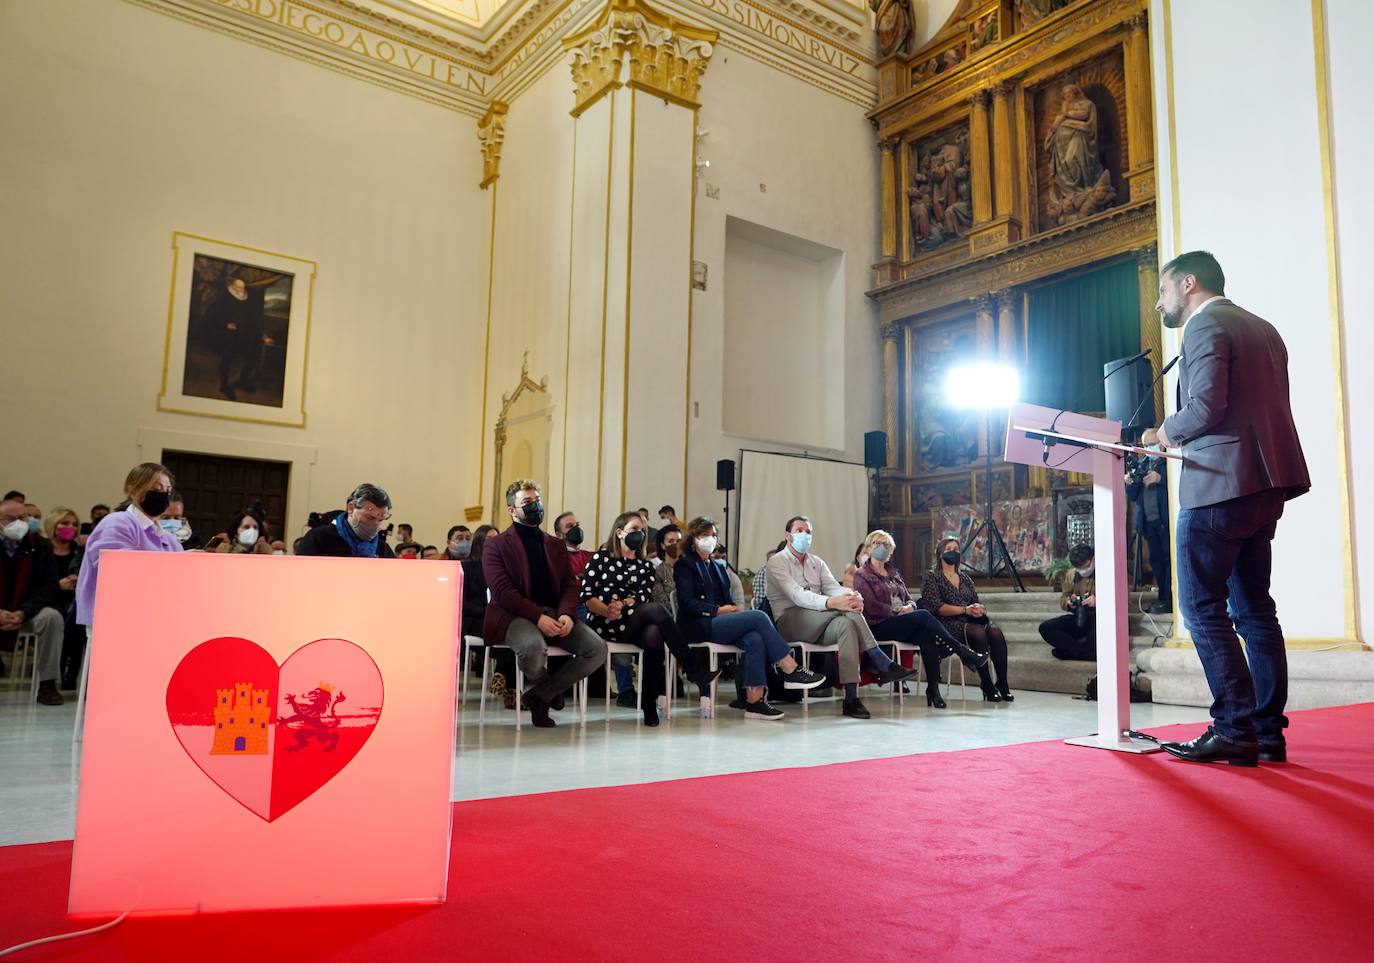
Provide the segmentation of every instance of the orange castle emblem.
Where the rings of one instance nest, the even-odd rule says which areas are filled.
[[[268,689],[254,689],[251,682],[238,682],[233,689],[217,689],[216,703],[214,708],[215,726],[211,755],[264,755],[268,753],[268,743],[273,702]]]

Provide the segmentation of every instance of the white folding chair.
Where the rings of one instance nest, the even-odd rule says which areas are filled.
[[[894,650],[894,661],[900,663],[900,653],[905,652],[913,652],[913,665],[917,668],[916,684],[919,688],[923,663],[920,658],[920,648],[918,644],[891,641],[885,641],[881,644],[892,646]],[[955,658],[960,670],[961,699],[967,700],[965,667],[962,661],[952,655],[946,658]],[[893,683],[900,703],[904,703],[904,694],[899,683]],[[946,694],[950,694],[952,690],[952,676],[950,681],[946,683]]]
[[[9,676],[6,687],[16,691],[22,689],[27,674],[31,701],[36,701],[40,682],[38,670],[38,636],[34,633],[21,631],[17,636],[9,668]]]
[[[460,661],[459,697],[460,705],[465,701],[471,658],[474,652],[484,647],[484,640],[479,636],[468,635],[461,638]]]
[[[503,644],[485,645],[486,653],[483,669],[481,693],[479,697],[479,726],[483,724],[485,702],[493,660],[492,653],[499,648],[509,650],[509,646]],[[518,656],[516,657],[515,700],[516,724],[517,731],[521,728],[523,720],[522,696],[524,685],[524,677]],[[579,715],[579,725],[585,729],[588,685],[585,678],[575,685],[574,696],[578,701]],[[572,654],[568,650],[548,644],[546,650],[547,658],[566,657]]]
[[[820,644],[797,641],[789,644],[799,650],[798,664],[805,668],[809,668],[807,656],[814,653],[838,653],[838,644],[824,645]],[[802,689],[802,701],[804,716],[809,710],[809,689]]]
[[[719,655],[724,654],[743,655],[745,650],[736,646],[706,641],[692,644],[690,648],[707,650],[710,670],[714,673],[718,667]],[[671,705],[676,680],[675,675],[674,660],[670,652],[665,659],[666,670],[666,690],[665,705]],[[715,718],[717,679],[712,679],[706,717]]]
[[[636,659],[636,710],[642,710],[643,696],[643,677],[644,667],[643,650],[633,644],[607,641],[607,659],[604,672],[605,680],[605,721],[609,722],[611,718],[611,677],[613,673],[611,662],[611,656],[618,654],[630,655]]]

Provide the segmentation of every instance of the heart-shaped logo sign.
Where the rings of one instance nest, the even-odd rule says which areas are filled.
[[[335,777],[364,746],[378,723],[383,707],[383,685],[380,670],[364,648],[342,639],[321,639],[300,647],[279,667],[266,651],[250,640],[222,636],[197,645],[180,661],[166,688],[166,707],[171,728],[191,760],[229,796],[269,823],[292,809]]]

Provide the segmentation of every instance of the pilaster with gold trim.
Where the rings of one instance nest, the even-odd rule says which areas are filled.
[[[1149,357],[1153,375],[1158,376],[1162,366],[1162,325],[1160,317],[1154,307],[1158,300],[1158,258],[1157,245],[1152,243],[1136,251],[1136,261],[1138,272],[1138,288],[1140,303],[1140,339],[1141,349],[1152,349]],[[1162,417],[1164,410],[1163,380],[1154,386],[1154,409],[1157,417]]]
[[[986,89],[977,89],[969,97],[970,110],[969,121],[969,157],[972,186],[973,222],[975,228],[986,223],[992,217],[992,169],[989,142],[989,95]]]
[[[1018,207],[1017,146],[1013,128],[1013,85],[1000,80],[988,88],[992,106],[991,115],[992,121],[989,157],[993,180],[992,187],[993,206],[990,219],[986,224],[976,225],[971,234],[971,248],[975,253],[1005,246],[1021,238],[1021,223],[1016,213]]]
[[[898,279],[901,275],[898,260],[898,232],[900,212],[905,209],[905,199],[899,187],[897,167],[897,152],[901,143],[900,138],[890,137],[878,140],[880,155],[880,195],[882,208],[881,223],[881,258],[873,267],[873,277],[875,285],[882,285]]]
[[[974,299],[976,323],[975,330],[976,349],[979,360],[986,363],[994,360],[997,350],[995,313],[997,309],[997,298],[991,294],[983,294]],[[987,430],[980,430],[979,449],[980,457],[987,454],[988,436]],[[985,421],[989,416],[985,411],[982,417]]]
[[[1016,366],[1019,356],[1019,338],[1020,323],[1017,314],[1017,308],[1022,298],[1021,292],[1013,287],[996,292],[997,312],[997,324],[998,356],[1000,363]]]

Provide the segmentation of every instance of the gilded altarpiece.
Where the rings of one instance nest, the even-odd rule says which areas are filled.
[[[943,398],[946,373],[955,362],[996,360],[1020,367],[1027,359],[1026,290],[1133,254],[1139,270],[1141,346],[1158,346],[1158,319],[1152,309],[1157,272],[1148,2],[1138,0],[962,0],[943,28],[921,49],[912,49],[910,23],[899,0],[879,3],[879,105],[869,116],[876,128],[883,191],[881,259],[874,265],[871,295],[879,305],[883,338],[884,424],[889,434],[889,463],[879,481],[879,523],[898,534],[899,563],[910,572],[929,564],[931,545],[955,507],[981,504],[986,497],[983,416],[949,409]],[[1048,498],[1058,503],[1083,498],[1085,479],[1007,465],[998,457],[1005,415],[993,419],[993,498],[1000,502]],[[1064,525],[1058,524],[1053,545],[1027,549],[1027,559],[1064,553]]]

